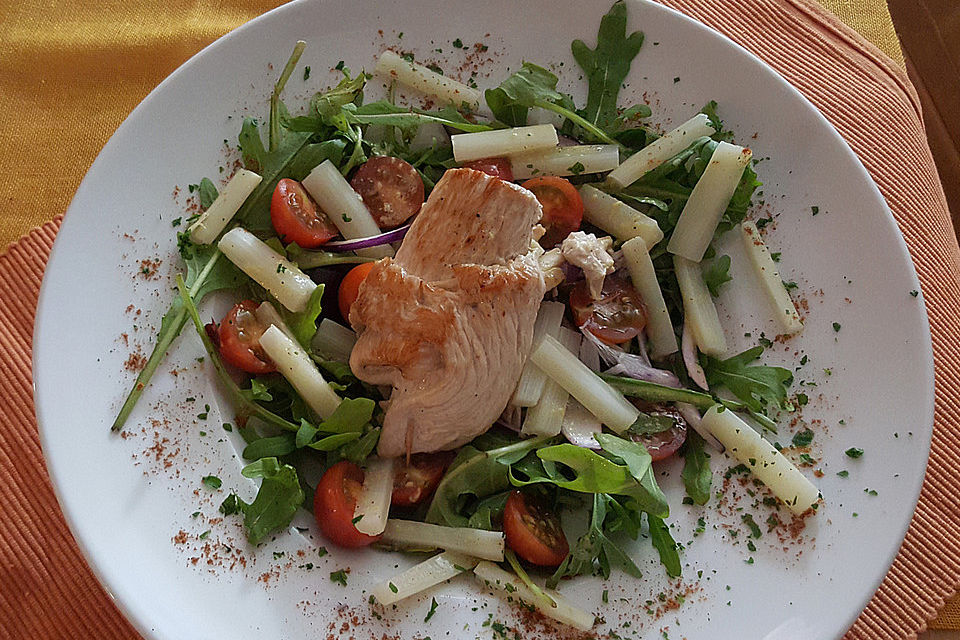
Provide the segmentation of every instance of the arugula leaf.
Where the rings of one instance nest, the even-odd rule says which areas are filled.
[[[718,105],[716,101],[711,100],[698,112],[707,115],[710,124],[716,131],[712,138],[717,141],[730,141],[733,137],[733,132],[725,129],[722,121],[719,117],[717,111]]]
[[[624,110],[617,116],[614,122],[615,127],[620,128],[624,126],[629,121],[643,119],[652,116],[652,110],[647,104],[639,103]],[[643,135],[646,137],[646,130]]]
[[[368,456],[372,453],[378,442],[380,434],[380,428],[374,428],[365,433],[357,439],[340,446],[337,450],[340,458],[354,462],[355,464],[362,465]]]
[[[503,461],[511,460],[518,454],[524,455],[552,439],[548,437],[538,437],[524,440],[488,451],[482,451],[471,445],[463,446],[438,486],[427,512],[425,521],[448,526],[468,526],[469,520],[465,512],[471,500],[482,499],[510,488],[510,466]]]
[[[488,530],[493,530],[497,528],[494,524],[501,521],[507,498],[509,497],[511,491],[504,491],[504,492],[490,496],[479,501],[473,514],[469,517],[467,527]]]
[[[663,432],[676,426],[677,422],[675,419],[667,415],[655,414],[649,414],[641,412],[636,420],[627,430],[628,433],[635,435],[650,435]]]
[[[626,465],[631,476],[637,481],[641,481],[651,468],[652,459],[649,453],[642,444],[620,438],[611,434],[603,433],[595,433],[594,437],[605,451],[620,459]]]
[[[704,281],[712,297],[717,297],[721,286],[726,283],[732,280],[729,274],[729,270],[731,262],[729,255],[722,255],[708,265],[703,272],[703,277]]]
[[[672,537],[666,524],[663,520],[652,515],[648,514],[648,519],[651,543],[658,552],[661,561],[670,577],[679,577],[681,574],[681,565],[678,552],[677,544]]]
[[[593,573],[595,565],[604,579],[609,577],[612,564],[616,564],[633,577],[640,578],[642,573],[630,556],[608,537],[610,529],[607,523],[608,515],[608,508],[613,507],[622,513],[622,507],[614,498],[605,494],[599,493],[594,495],[592,511],[588,530],[571,549],[568,555],[554,573],[546,580],[547,588],[554,588],[562,577]]]
[[[199,184],[198,193],[200,207],[205,210],[209,208],[219,195],[216,187],[209,178],[204,177]]]
[[[245,477],[263,479],[255,499],[252,503],[243,507],[245,528],[248,541],[254,545],[260,544],[272,531],[284,528],[289,525],[297,509],[303,504],[305,498],[296,470],[290,465],[280,464],[276,458],[264,458],[243,468],[242,473]]]
[[[559,114],[580,127],[590,136],[604,143],[620,145],[600,128],[577,113],[571,99],[563,94],[556,91],[557,77],[546,69],[531,63],[525,62],[519,71],[509,76],[498,88],[485,91],[485,99],[488,105],[497,118],[506,124],[516,126],[526,124],[528,109],[536,106]]]
[[[711,495],[712,473],[710,466],[710,455],[706,452],[704,440],[695,430],[688,430],[684,451],[684,466],[681,475],[687,494],[696,504],[703,505],[707,503]]]
[[[296,437],[294,433],[284,433],[276,436],[260,438],[252,442],[246,446],[242,453],[242,457],[249,460],[256,460],[264,458],[275,458],[286,455],[295,451],[296,447],[295,443]]]
[[[622,0],[618,0],[601,20],[595,49],[591,49],[580,39],[573,41],[571,48],[574,58],[588,78],[588,95],[587,104],[584,110],[584,116],[588,121],[602,129],[609,130],[615,123],[617,115],[617,99],[621,86],[629,72],[632,60],[637,56],[642,45],[644,37],[639,31],[626,36],[627,13],[626,5]]]
[[[540,102],[564,104],[566,98],[556,90],[558,80],[557,76],[544,68],[526,61],[519,70],[510,76],[496,88],[485,90],[485,100],[496,118],[508,126],[522,126],[527,124],[528,110]]]
[[[491,126],[484,124],[471,123],[462,116],[455,108],[448,106],[436,111],[430,111],[407,108],[395,105],[387,101],[379,101],[352,108],[345,109],[345,115],[348,121],[355,124],[374,124],[398,127],[408,136],[412,136],[420,125],[431,122],[437,123],[464,132],[476,132],[493,130]]]
[[[317,321],[322,311],[322,301],[325,285],[320,283],[311,294],[304,311],[292,314],[288,321],[288,325],[299,343],[309,352],[311,342],[317,330]]]
[[[188,297],[197,305],[209,293],[224,289],[235,289],[245,280],[245,276],[214,246],[195,246],[185,237],[181,237],[181,251],[187,270],[185,284],[189,289]],[[176,296],[162,319],[156,343],[144,367],[139,373],[118,414],[111,427],[113,431],[121,430],[147,385],[164,358],[167,351],[172,343],[181,332],[187,321],[188,315],[180,296]]]
[[[703,364],[708,384],[712,387],[724,386],[728,389],[752,411],[763,413],[765,405],[774,405],[788,410],[787,389],[792,383],[793,377],[789,370],[779,367],[763,365],[748,366],[748,364],[760,357],[764,350],[762,346],[757,346],[721,361],[705,354]]]
[[[359,442],[362,436],[360,432],[350,432],[346,433],[329,435],[307,445],[310,449],[327,452],[333,451],[348,443]],[[365,459],[369,452],[362,457]],[[375,438],[374,444],[377,442]]]
[[[376,404],[371,398],[344,398],[332,415],[318,425],[318,431],[337,434],[353,432],[362,432],[365,425],[369,423],[372,417]]]
[[[510,471],[510,481],[516,486],[523,486],[540,483],[549,483],[564,489],[587,493],[615,493],[629,485],[637,484],[632,479],[626,466],[614,462],[586,448],[566,443],[540,449],[535,454],[544,463],[542,474],[532,465],[512,465]],[[569,469],[569,473],[559,472],[552,463],[560,462]],[[529,476],[525,479],[519,476],[516,471]]]

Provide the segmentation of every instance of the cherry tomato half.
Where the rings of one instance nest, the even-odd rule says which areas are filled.
[[[569,545],[561,527],[559,518],[555,513],[548,511],[535,500],[519,491],[513,491],[507,499],[503,516],[503,528],[507,545],[521,558],[534,565],[549,567],[557,567],[569,553]]]
[[[611,274],[605,277],[600,299],[595,300],[591,298],[587,281],[583,280],[577,283],[570,292],[569,303],[577,325],[585,328],[602,341],[611,345],[624,343],[637,336],[643,329],[646,323],[645,309],[639,295],[633,287],[624,280]]]
[[[522,183],[523,187],[533,192],[544,209],[540,224],[545,226],[546,232],[539,242],[545,249],[549,249],[563,241],[568,234],[579,229],[582,221],[584,207],[583,202],[576,188],[566,179],[553,176],[543,176],[530,179]]]
[[[362,533],[355,528],[353,521],[357,498],[363,483],[364,473],[356,464],[348,461],[341,461],[332,466],[325,472],[317,486],[314,498],[314,514],[318,525],[325,537],[339,546],[353,548],[366,546],[378,540],[382,536],[372,536]]]
[[[641,410],[653,415],[659,415],[668,417],[674,420],[674,426],[664,431],[656,433],[643,435],[629,435],[630,439],[636,442],[642,443],[650,454],[653,461],[663,460],[675,454],[685,442],[687,434],[687,423],[680,413],[672,409],[661,406],[652,410],[647,407],[640,405]]]
[[[409,463],[400,463],[395,466],[393,491],[391,505],[401,507],[410,507],[421,503],[433,493],[455,455],[454,452],[418,453],[410,457]]]
[[[465,168],[473,169],[501,179],[505,181],[514,181],[511,162],[506,157],[491,157],[467,162],[462,165]]]
[[[360,264],[350,270],[341,281],[338,291],[338,299],[339,309],[344,320],[349,321],[349,313],[352,306],[359,294],[359,288],[374,266],[375,263],[370,262]]]
[[[230,364],[248,373],[261,374],[276,371],[275,366],[263,350],[259,343],[260,338],[267,328],[254,314],[258,304],[251,300],[244,300],[234,306],[226,315],[218,328],[218,338],[220,353],[223,359]]]
[[[418,212],[424,201],[425,190],[423,182],[417,170],[409,163],[399,158],[387,156],[376,156],[364,163],[354,174],[350,181],[351,186],[361,197],[380,229],[396,227]]]
[[[285,178],[278,182],[271,199],[271,221],[281,240],[286,243],[294,242],[303,248],[314,248],[319,247],[338,235],[339,231],[330,221],[324,213],[320,211],[300,183],[294,180]]]

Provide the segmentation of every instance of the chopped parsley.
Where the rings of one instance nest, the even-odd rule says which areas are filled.
[[[330,573],[330,578],[331,582],[337,583],[344,587],[348,586],[347,585],[347,573],[343,570],[338,570]]]
[[[809,447],[814,438],[814,434],[812,430],[808,428],[795,433],[792,439],[792,445],[796,447]]]
[[[813,216],[816,216],[819,212],[820,210],[818,206],[811,206],[811,211]]]
[[[845,451],[845,453],[848,457],[856,459],[862,457],[865,451],[862,448],[852,447]]]
[[[435,598],[432,598],[431,606],[427,614],[424,619],[425,623],[429,621],[433,616],[436,611],[438,604]]]
[[[836,473],[837,476],[843,478],[847,478],[849,475],[849,471],[845,470],[842,470]]]
[[[222,480],[218,477],[213,475],[209,475],[202,478],[202,483],[207,486],[211,488],[216,490],[221,488],[222,484]]]
[[[579,161],[574,164],[568,168],[568,172],[569,171],[574,175],[579,175],[585,171],[585,166]]]
[[[835,332],[839,332],[842,326],[841,324],[837,322],[833,322],[832,325],[833,329]]]
[[[309,79],[311,71],[311,67],[307,64],[304,69],[303,76],[303,81],[307,81]]]

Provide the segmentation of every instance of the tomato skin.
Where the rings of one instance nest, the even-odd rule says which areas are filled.
[[[376,156],[371,158],[357,169],[350,181],[351,186],[360,195],[380,229],[396,227],[418,212],[425,199],[425,189],[422,179],[416,169],[409,163],[399,158],[388,156]]]
[[[348,461],[341,461],[332,466],[325,472],[317,486],[314,497],[314,513],[318,526],[326,538],[341,547],[354,548],[366,546],[379,540],[381,536],[372,536],[362,533],[355,528],[353,522],[356,500],[364,479],[364,472],[355,464]]]
[[[520,185],[534,193],[543,208],[543,213],[540,223],[547,230],[539,243],[546,249],[550,249],[563,241],[569,233],[579,230],[582,222],[584,207],[580,194],[570,181],[560,177],[550,176],[542,176],[529,179]]]
[[[569,303],[577,326],[585,328],[606,344],[612,345],[621,344],[630,340],[640,334],[646,324],[645,308],[639,295],[633,287],[624,280],[616,276],[610,275],[605,277],[600,299],[595,300],[591,298],[588,284],[585,279],[577,283],[570,292]]]
[[[253,314],[258,305],[253,300],[244,300],[235,305],[226,315],[217,330],[218,344],[221,356],[224,360],[235,367],[252,374],[262,374],[276,371],[276,367],[265,353],[259,343],[260,337],[267,328]]]
[[[514,490],[508,497],[503,516],[503,529],[506,539],[506,543],[516,554],[529,563],[539,566],[550,567],[559,566],[569,553],[569,545],[560,525],[559,517],[554,513],[550,512],[518,490]]]
[[[285,243],[294,242],[303,248],[317,248],[338,235],[339,231],[317,207],[301,184],[294,180],[285,178],[278,182],[271,200],[271,221],[281,240]]]
[[[344,320],[349,321],[349,313],[352,306],[359,294],[359,288],[374,266],[374,263],[370,262],[360,264],[350,270],[341,281],[338,291],[338,301],[339,309]]]
[[[434,492],[455,455],[453,451],[448,452],[422,453],[411,456],[409,463],[400,463],[395,468],[391,505],[401,507],[411,507],[421,503]]]
[[[491,157],[467,162],[462,165],[465,168],[473,169],[501,179],[509,182],[514,180],[511,163],[508,158],[502,157]]]

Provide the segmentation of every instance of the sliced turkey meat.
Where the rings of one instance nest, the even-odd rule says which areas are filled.
[[[394,258],[378,261],[362,285],[348,318],[359,336],[349,362],[354,373],[367,383],[393,386],[377,451],[383,457],[450,449],[461,446],[487,430],[504,410],[531,348],[534,321],[546,287],[536,254],[529,252],[534,228],[541,215],[541,206],[530,191],[471,169],[448,170],[428,198]]]

